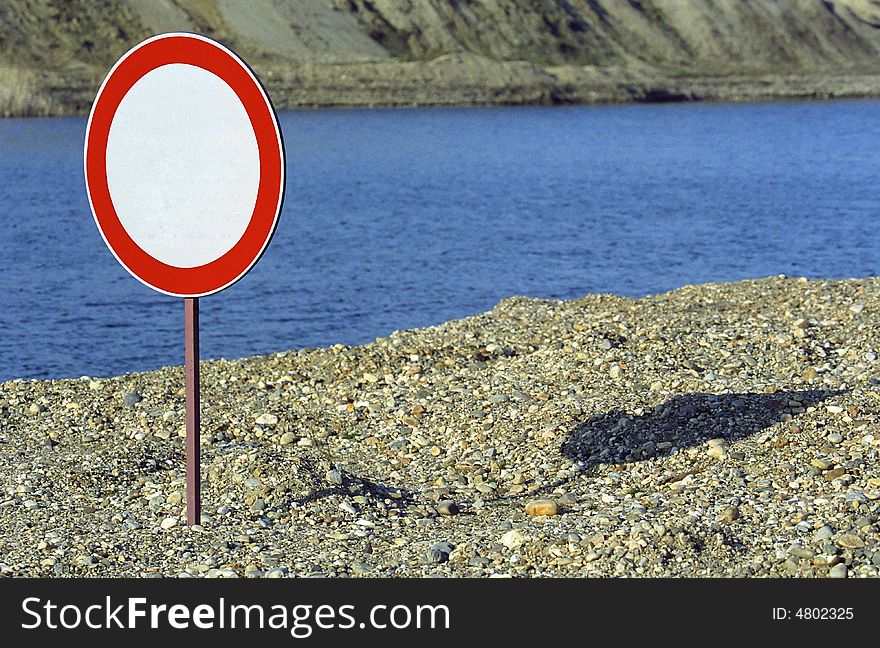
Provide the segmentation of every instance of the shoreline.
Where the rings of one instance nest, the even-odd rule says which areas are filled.
[[[180,366],[110,378],[28,379],[0,383],[0,447],[9,459],[0,469],[0,576],[282,577],[311,575],[405,577],[437,576],[880,576],[880,295],[880,279],[818,280],[771,278],[699,285],[637,299],[605,294],[564,301],[514,297],[481,314],[431,327],[398,332],[365,345],[329,347],[202,363],[203,525],[183,527],[183,372]]]
[[[319,65],[315,64],[265,71],[261,77],[277,109],[447,107],[593,105],[619,105],[648,103],[703,102],[739,103],[761,101],[860,98],[880,97],[880,72],[822,73],[695,75],[681,74],[659,75],[582,66],[543,67],[523,61],[508,62],[456,60],[442,61]],[[0,92],[0,117],[86,116],[102,79],[71,76],[49,71],[26,72],[9,87],[6,98]]]

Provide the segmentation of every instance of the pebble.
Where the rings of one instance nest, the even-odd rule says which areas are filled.
[[[296,435],[291,432],[286,432],[281,435],[279,441],[280,445],[288,445],[293,443],[296,439]]]
[[[460,511],[459,507],[454,501],[448,500],[439,501],[436,507],[438,514],[445,516],[450,516],[458,514]]]
[[[266,426],[273,426],[277,424],[279,419],[276,415],[268,413],[263,413],[256,417],[255,424]]]
[[[342,474],[339,470],[331,469],[326,472],[325,478],[330,484],[339,485],[343,485],[343,479]]]
[[[718,522],[729,524],[737,520],[740,516],[740,512],[738,507],[734,506],[728,506],[717,518]]]
[[[451,553],[455,547],[446,541],[440,541],[431,546],[426,555],[426,562],[431,563],[444,563],[448,561]]]
[[[167,530],[175,527],[178,523],[178,519],[175,517],[168,517],[161,520],[160,526],[163,530]]]
[[[132,407],[141,402],[143,398],[139,393],[135,392],[127,392],[123,397],[123,401],[126,406]]]
[[[813,542],[818,543],[829,540],[834,536],[834,532],[831,526],[827,525],[823,525],[813,534],[812,539]]]
[[[832,578],[847,578],[848,571],[846,565],[842,563],[838,563],[831,568],[828,575]]]
[[[857,536],[850,534],[843,534],[837,538],[837,545],[846,549],[858,549],[862,548],[866,545],[863,540]]]
[[[524,543],[526,539],[523,533],[516,529],[511,529],[502,535],[500,541],[503,546],[511,550],[517,549],[519,547]]]
[[[525,506],[525,511],[528,515],[535,516],[553,516],[557,515],[558,511],[557,503],[553,500],[549,499],[539,499],[527,502]]]
[[[846,470],[843,468],[834,468],[824,473],[823,478],[827,481],[832,481],[846,474]]]

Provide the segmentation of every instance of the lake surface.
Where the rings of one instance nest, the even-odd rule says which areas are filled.
[[[599,291],[640,297],[689,284],[783,274],[814,277],[876,276],[880,262],[874,231],[880,212],[880,101],[720,105],[697,104],[600,107],[294,111],[280,114],[288,158],[287,198],[275,238],[254,270],[231,289],[201,301],[202,358],[231,358],[303,347],[363,343],[398,329],[430,325],[484,311],[511,294],[568,299]],[[153,292],[128,275],[107,250],[91,217],[82,179],[83,118],[0,120],[0,379],[114,375],[183,363],[182,301]]]

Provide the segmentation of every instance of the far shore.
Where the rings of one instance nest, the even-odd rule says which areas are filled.
[[[865,98],[880,96],[880,73],[835,73],[745,74],[727,75],[645,74],[632,71],[581,66],[542,67],[532,63],[517,61],[498,62],[464,57],[443,57],[435,61],[342,64],[306,64],[290,68],[262,70],[261,77],[277,109],[314,108],[349,108],[585,105],[711,101],[716,102],[737,102],[800,99]],[[0,117],[87,115],[102,78],[98,76],[78,76],[58,73],[0,69]]]

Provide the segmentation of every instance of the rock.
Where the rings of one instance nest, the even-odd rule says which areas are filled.
[[[733,522],[739,518],[740,514],[739,508],[736,506],[728,506],[717,518],[718,522],[729,524]]]
[[[843,468],[836,468],[831,470],[830,470],[823,475],[823,478],[827,481],[832,481],[846,474],[846,470]]]
[[[356,561],[351,564],[351,571],[353,575],[358,576],[362,576],[370,574],[374,570],[370,566],[365,563],[358,561]]]
[[[266,426],[273,426],[277,424],[279,419],[276,415],[268,413],[263,413],[256,418],[256,424]]]
[[[809,367],[803,372],[801,377],[805,381],[813,381],[817,379],[819,375],[815,368]]]
[[[434,544],[428,551],[425,558],[427,563],[443,563],[448,561],[450,555],[454,548],[453,545],[446,541],[441,541]]]
[[[830,461],[825,459],[819,458],[814,458],[810,463],[810,465],[821,470],[825,470],[830,469],[834,464]]]
[[[837,545],[846,549],[858,549],[862,548],[866,545],[863,540],[857,536],[850,534],[844,534],[837,538]]]
[[[844,412],[844,408],[840,406],[836,405],[827,405],[826,408],[827,412],[828,412],[832,414],[840,414]]]
[[[526,538],[523,533],[516,529],[511,529],[502,535],[500,541],[503,546],[511,550],[517,549],[519,547],[525,542]]]
[[[129,407],[132,407],[143,400],[142,396],[136,392],[129,392],[124,395],[123,400],[124,404]]]
[[[335,469],[331,469],[326,472],[325,477],[326,481],[332,484],[337,485],[343,485],[343,477],[340,471]]]
[[[537,500],[533,500],[526,503],[525,508],[526,513],[533,516],[552,516],[557,515],[558,511],[557,503],[555,501],[548,499],[541,499]]]
[[[460,510],[458,506],[454,501],[448,500],[443,500],[438,503],[436,507],[438,514],[445,516],[449,516],[459,514]]]
[[[832,527],[828,525],[824,525],[815,532],[812,537],[812,541],[817,544],[828,540],[832,538],[834,533]]]
[[[829,572],[829,577],[834,578],[847,578],[847,566],[843,563],[839,563],[834,565]]]
[[[436,543],[430,548],[439,551],[443,553],[450,554],[453,550],[455,546],[447,541],[440,541]]]
[[[814,557],[815,553],[813,550],[797,545],[794,545],[789,549],[789,553],[794,556],[800,559],[810,560]]]
[[[161,521],[160,526],[163,530],[167,530],[175,527],[178,523],[178,519],[175,517],[167,517]]]
[[[296,435],[290,432],[285,432],[287,433],[282,434],[279,440],[280,445],[288,445],[292,443],[296,440]]]

